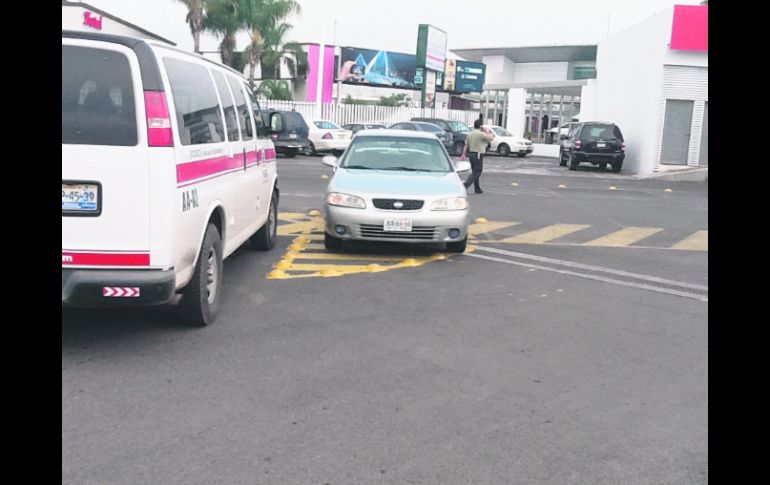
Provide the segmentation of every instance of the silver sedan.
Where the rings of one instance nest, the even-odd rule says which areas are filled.
[[[325,248],[338,249],[344,240],[391,241],[410,243],[446,243],[448,251],[464,252],[466,248],[469,208],[466,190],[457,172],[470,171],[470,163],[462,161],[454,165],[440,141],[431,133],[396,130],[366,130],[358,132],[340,160],[329,156],[323,158],[323,163],[334,168],[335,172],[327,188],[325,211]]]

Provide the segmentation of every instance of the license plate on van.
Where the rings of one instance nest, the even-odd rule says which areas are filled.
[[[385,219],[384,221],[383,230],[387,232],[412,232],[412,220],[407,218],[392,218],[390,219]]]
[[[62,212],[95,213],[99,211],[99,185],[90,183],[62,183]]]

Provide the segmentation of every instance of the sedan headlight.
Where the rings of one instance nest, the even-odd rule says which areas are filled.
[[[467,198],[463,197],[456,197],[454,198],[450,198],[438,200],[433,202],[431,206],[431,210],[464,210],[468,208],[468,203]]]
[[[363,199],[359,197],[351,195],[333,192],[327,193],[326,200],[327,204],[337,206],[355,208],[364,209],[366,205]]]

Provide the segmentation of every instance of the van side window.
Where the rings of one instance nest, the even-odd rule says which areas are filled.
[[[244,140],[249,140],[253,139],[253,132],[251,111],[246,101],[246,99],[240,86],[240,82],[235,78],[229,75],[228,74],[227,78],[235,98],[237,107],[239,121]]]
[[[253,110],[255,126],[257,129],[262,126],[266,124],[263,119],[264,113],[263,113],[255,95],[250,87],[245,83],[241,83],[246,92],[251,102]]]
[[[104,49],[69,46],[62,46],[62,143],[117,146],[134,146],[138,144],[137,117],[131,69],[127,57],[120,53]]]
[[[224,107],[225,122],[229,141],[235,141],[239,140],[238,121],[236,117],[236,113],[234,103],[223,74],[217,71],[213,71],[214,78],[217,89],[219,92],[222,103]]]
[[[214,85],[207,69],[199,65],[171,58],[164,58],[165,64],[171,87],[179,130],[179,137],[183,145],[193,145],[222,142],[225,140],[224,127]]]

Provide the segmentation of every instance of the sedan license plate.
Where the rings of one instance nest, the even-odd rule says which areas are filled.
[[[62,212],[79,212],[83,213],[98,212],[99,192],[99,188],[98,184],[82,183],[68,184],[62,183]]]
[[[412,232],[412,220],[407,218],[391,218],[384,220],[383,230],[387,232]]]
[[[597,142],[596,145],[597,148],[606,148],[606,143],[604,142]]]

